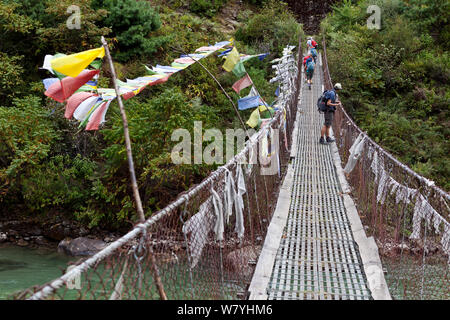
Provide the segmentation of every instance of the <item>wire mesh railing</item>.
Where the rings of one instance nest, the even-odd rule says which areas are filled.
[[[296,62],[292,48],[288,48],[278,62],[277,70],[284,70],[280,79],[281,94],[275,106],[277,111],[272,118],[266,120],[264,126],[247,141],[245,147],[233,158],[215,171],[199,184],[182,194],[172,203],[93,256],[70,267],[63,276],[46,284],[28,289],[14,295],[14,299],[43,299],[47,300],[74,299],[114,300],[121,299],[234,299],[245,298],[247,289],[276,204],[278,191],[289,161],[290,148],[299,92],[298,78],[300,65]]]
[[[342,106],[336,109],[333,127],[333,131],[342,161],[345,166],[344,172],[351,187],[351,193],[357,206],[359,214],[368,234],[374,236],[377,243],[390,293],[394,299],[450,299],[450,240],[449,205],[450,195],[438,187],[431,181],[419,175],[396,159],[364,133],[348,115]],[[328,67],[326,44],[323,40],[323,68],[325,89],[332,89],[333,85]]]

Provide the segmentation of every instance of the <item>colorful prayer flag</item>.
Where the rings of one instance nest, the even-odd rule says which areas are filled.
[[[98,130],[100,124],[105,122],[105,116],[109,106],[112,101],[113,100],[107,100],[102,103],[91,115],[86,126],[85,130]]]
[[[233,88],[235,92],[239,94],[241,90],[253,84],[252,80],[251,79],[247,73],[244,77],[234,83],[232,87]]]
[[[237,62],[232,71],[237,77],[241,77],[242,76],[246,73],[247,73],[243,63],[244,62],[241,61]]]
[[[95,94],[90,92],[79,92],[74,94],[69,98],[67,102],[64,116],[68,119],[72,118],[74,111],[78,108],[81,103],[87,99],[98,95]]]
[[[258,125],[260,121],[260,117],[258,108],[251,113],[251,114],[247,122],[245,123],[248,125],[252,128],[254,128]]]
[[[104,47],[100,47],[95,49],[89,50],[74,54],[56,58],[53,58],[50,62],[51,68],[56,71],[68,76],[72,77],[76,77],[92,62],[97,58],[103,58],[105,53]]]
[[[257,96],[255,96],[245,97],[238,100],[238,109],[240,110],[244,110],[256,107],[262,104],[263,104],[262,100],[258,94]]]
[[[236,48],[237,47],[234,47],[231,52],[227,55],[226,60],[222,68],[228,72],[231,72],[235,66],[239,61],[240,60],[239,53]]]
[[[99,74],[100,70],[84,70],[76,77],[67,77],[59,81],[54,82],[45,92],[44,94],[53,99],[57,101],[62,103],[67,99],[82,86],[90,80],[97,74]]]

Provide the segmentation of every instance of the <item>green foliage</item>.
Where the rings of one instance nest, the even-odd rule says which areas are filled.
[[[228,0],[190,0],[189,7],[190,11],[197,14],[202,16],[213,17],[222,7],[227,1]]]
[[[121,115],[115,102],[109,107],[104,127],[97,132],[79,130],[77,121],[64,119],[64,106],[44,97],[41,79],[49,74],[45,71],[38,71],[45,54],[77,52],[99,46],[100,35],[110,36],[118,79],[130,79],[146,74],[143,65],[169,64],[182,53],[192,52],[198,47],[229,39],[232,35],[224,34],[220,19],[206,19],[217,13],[227,1],[168,1],[151,1],[111,0],[40,1],[36,0],[2,0],[0,4],[0,106],[0,162],[0,214],[22,210],[24,214],[63,214],[67,217],[78,219],[91,227],[98,226],[123,226],[136,220],[125,149]],[[170,141],[173,131],[180,128],[188,130],[193,138],[194,121],[201,121],[203,129],[218,128],[223,134],[227,128],[241,128],[240,123],[230,102],[210,75],[197,63],[170,78],[164,85],[148,87],[136,97],[125,102],[129,125],[135,166],[141,196],[147,216],[166,205],[180,193],[206,177],[218,164],[173,165],[171,158],[171,149],[180,141]],[[236,41],[240,52],[250,54],[269,52],[278,55],[286,44],[297,44],[300,26],[284,6],[275,1],[256,15],[250,10],[256,6],[244,5],[247,11],[239,17],[245,22],[247,18],[255,19],[251,28],[245,31],[247,41]],[[245,66],[262,96],[270,103],[276,86],[266,81],[273,75],[267,58],[262,61],[255,59],[245,62]],[[235,102],[239,99],[231,87],[238,78],[232,73],[223,72],[223,59],[212,56],[201,60],[202,64],[215,76]],[[80,6],[82,29],[70,30],[66,25],[68,5]],[[100,87],[111,87],[109,78],[101,76],[99,80]],[[250,115],[248,111],[240,113],[244,119]],[[442,101],[436,101],[437,109],[441,108]],[[203,149],[212,142],[204,140]],[[105,67],[101,74],[109,73]]]
[[[202,121],[203,128],[213,127],[219,120],[214,109],[200,103],[198,99],[189,100],[178,87],[163,90],[161,95],[147,102],[129,101],[127,105],[130,134],[133,146],[134,161],[142,200],[148,214],[162,207],[171,198],[182,190],[186,190],[200,177],[204,176],[208,171],[208,167],[204,165],[173,165],[170,155],[173,147],[177,142],[171,141],[171,135],[174,130],[180,128],[187,129],[193,138],[193,129],[194,121]],[[110,128],[103,130],[104,138],[108,145],[103,152],[105,160],[102,179],[95,183],[92,196],[85,211],[78,214],[80,218],[89,220],[92,225],[98,220],[106,218],[116,223],[132,218],[135,212],[129,186],[128,167],[124,143],[122,122],[118,114],[111,119],[112,123]]]
[[[23,57],[21,56],[13,56],[9,57],[5,53],[0,52],[0,103],[4,103],[9,98],[13,97],[20,92],[24,84],[22,78],[24,72],[23,68],[20,64],[20,62]]]
[[[67,210],[82,210],[87,199],[91,198],[91,181],[97,166],[94,162],[78,155],[74,159],[67,155],[56,155],[48,160],[32,167],[28,173],[22,177],[21,186],[23,197],[28,208],[35,211],[41,211],[45,209],[56,208],[63,208]]]
[[[39,99],[30,95],[29,97],[14,100],[14,107],[0,107],[0,182],[2,191],[7,194],[9,188],[20,182],[21,174],[27,172],[32,167],[39,164],[45,159],[57,137],[56,133],[46,115],[40,107]]]
[[[439,1],[435,2],[426,0],[408,1],[395,0],[389,1],[379,0],[373,1],[363,0],[354,4],[348,0],[336,6],[332,14],[323,21],[322,28],[327,37],[329,66],[334,81],[343,83],[344,90],[341,94],[346,108],[364,130],[368,131],[369,135],[419,173],[435,181],[445,189],[449,188],[449,146],[448,142],[449,92],[450,62],[448,52],[444,49],[449,45],[440,41],[446,30],[448,14],[442,12],[449,5]],[[372,4],[380,6],[382,13],[382,30],[369,30],[366,26],[366,8]],[[440,3],[443,8],[436,8]]]
[[[160,18],[158,12],[151,6],[150,2],[145,1],[125,0],[93,0],[93,7],[105,9],[108,11],[108,15],[102,22],[103,26],[110,27],[112,31],[111,36],[117,40],[117,49],[114,53],[114,57],[120,61],[127,61],[138,56],[148,57],[155,52],[169,39],[165,36],[152,37],[150,33],[160,28],[161,24]]]
[[[250,20],[236,31],[236,39],[254,47],[267,51],[278,53],[287,45],[297,45],[300,33],[302,32],[300,24],[296,20],[292,13],[289,11],[286,3],[270,0],[264,6],[260,13],[256,14],[250,18]]]

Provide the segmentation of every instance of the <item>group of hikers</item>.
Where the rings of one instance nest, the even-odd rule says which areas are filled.
[[[321,130],[321,136],[319,140],[319,144],[327,144],[336,141],[330,137],[330,128],[334,117],[334,113],[337,107],[341,104],[339,100],[337,95],[336,90],[342,90],[342,85],[337,82],[331,90],[327,90],[319,97],[318,104],[318,108],[320,112],[323,112],[325,121],[323,126]],[[303,65],[305,70],[306,80],[308,84],[309,90],[311,90],[312,80],[317,59],[318,53],[317,55],[318,44],[312,37],[308,37],[307,44],[308,53],[303,60]]]

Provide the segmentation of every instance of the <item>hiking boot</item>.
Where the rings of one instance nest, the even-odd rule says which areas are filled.
[[[319,141],[320,144],[326,145],[328,143],[326,143],[324,138],[322,136]]]
[[[335,141],[336,140],[329,137],[326,137],[326,139],[327,143],[331,143]]]

